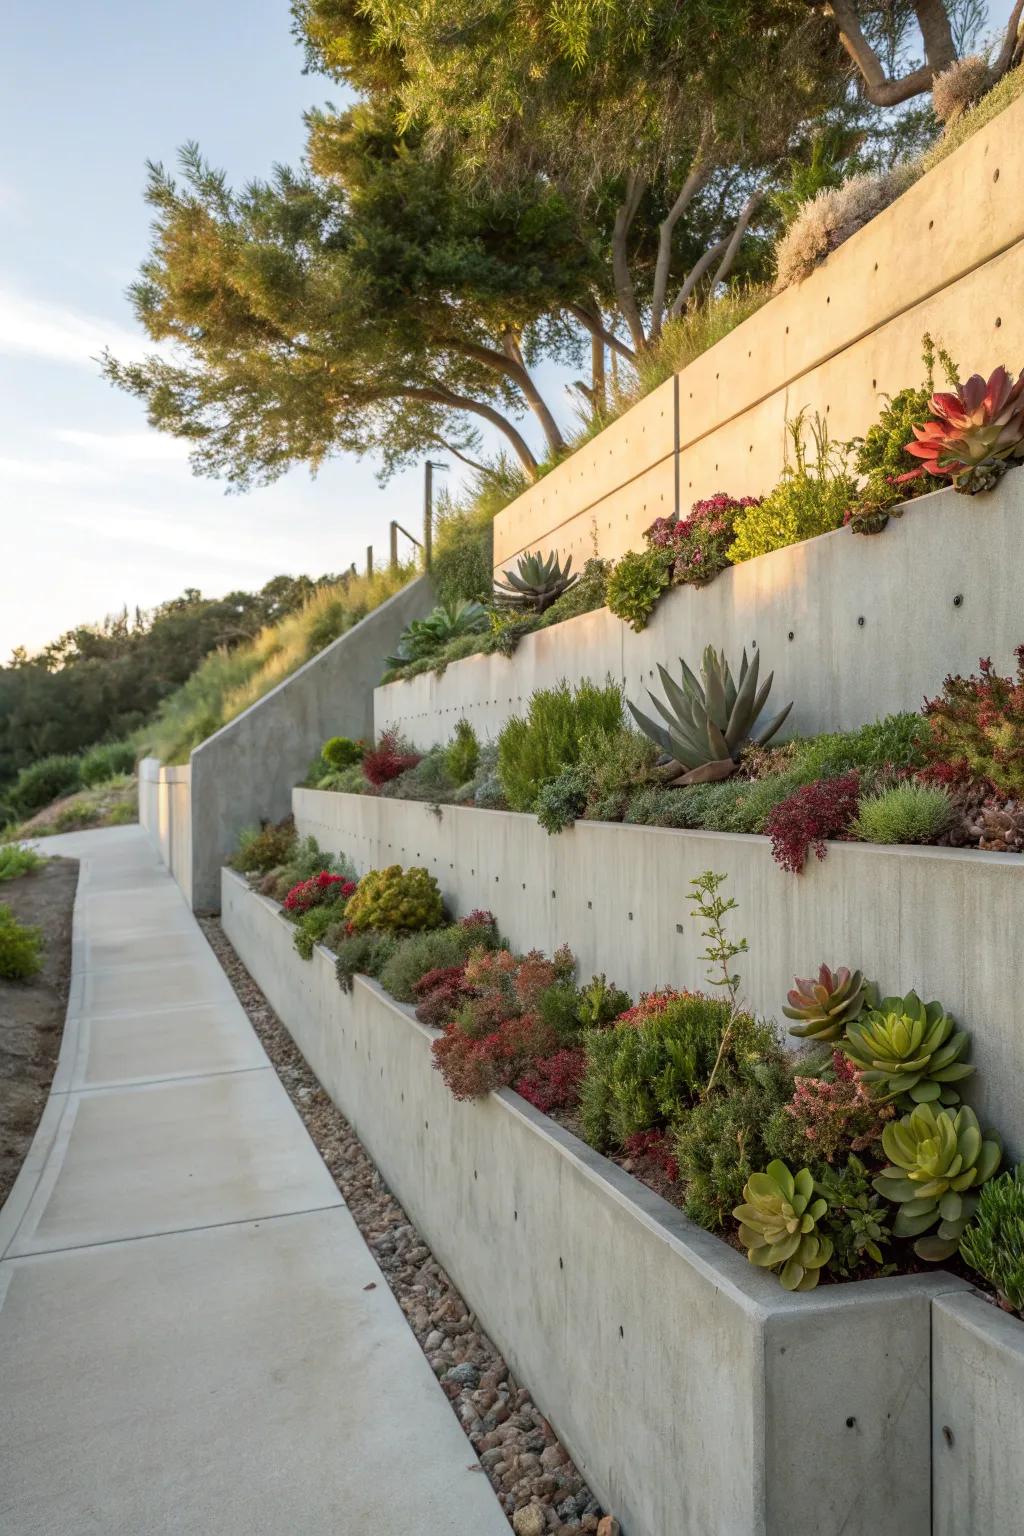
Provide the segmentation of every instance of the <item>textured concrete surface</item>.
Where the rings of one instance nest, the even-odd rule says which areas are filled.
[[[10,1536],[325,1536],[434,1531],[460,1536],[508,1536],[504,1517],[404,1318],[236,1000],[177,889],[141,828],[123,828],[47,840],[46,848],[83,861],[76,905],[72,989],[60,1066],[42,1124],[0,1222],[0,1531]],[[166,930],[171,959],[162,963],[158,935]]]
[[[179,880],[198,913],[218,910],[220,866],[234,848],[241,829],[265,819],[277,820],[289,813],[291,787],[305,777],[309,764],[326,739],[337,734],[366,739],[373,735],[373,689],[382,674],[385,659],[410,621],[427,615],[436,601],[431,581],[426,576],[417,578],[194,750],[191,757],[191,885]]]
[[[778,1019],[793,977],[810,975],[822,963],[860,967],[889,994],[916,989],[925,999],[939,998],[970,1033],[977,1076],[965,1085],[965,1096],[1002,1137],[1009,1155],[1024,1155],[1019,1088],[1024,1061],[1018,1001],[1001,958],[1016,951],[1024,924],[1024,862],[1019,855],[949,849],[834,843],[822,862],[811,857],[799,878],[776,865],[768,838],[582,821],[551,838],[532,816],[445,806],[438,817],[425,804],[296,789],[294,801],[299,832],[316,836],[322,848],[351,856],[360,872],[396,862],[426,866],[456,914],[490,907],[514,946],[552,951],[563,941],[575,952],[583,978],[602,970],[633,994],[662,985],[701,987],[706,981],[705,940],[691,911],[690,881],[708,868],[728,876],[725,891],[739,903],[728,924],[733,937],[747,936],[751,949],[737,961],[743,998],[758,1013]]]
[[[139,820],[159,847],[163,862],[170,868],[187,899],[191,902],[192,868],[191,771],[189,765],[165,766],[157,758],[143,758],[138,765]]]
[[[978,1294],[943,1297],[933,1308],[933,1440],[934,1536],[1010,1536],[1023,1528],[1021,1447],[1024,1443],[1024,1325]]]
[[[763,675],[776,675],[767,712],[794,701],[783,735],[851,729],[892,712],[919,709],[923,698],[939,694],[945,674],[976,671],[980,656],[990,657],[1004,673],[1015,670],[1013,651],[1024,639],[1017,582],[992,579],[1020,540],[1024,520],[1024,470],[1012,470],[989,496],[967,497],[946,489],[913,503],[878,537],[854,537],[846,528],[730,568],[704,589],[674,588],[662,599],[647,628],[638,635],[605,608],[525,637],[512,658],[497,655],[469,657],[443,671],[376,688],[376,730],[396,724],[421,748],[448,739],[462,715],[482,737],[495,737],[508,717],[524,711],[533,690],[568,681],[618,679],[629,697],[651,712],[646,687],[662,692],[656,668],[661,662],[678,678],[678,657],[696,669],[707,644],[724,651],[733,667],[757,645]]]
[[[805,1296],[791,1296],[743,1257],[509,1092],[459,1104],[431,1066],[430,1032],[372,983],[358,977],[351,996],[340,994],[330,954],[321,947],[303,963],[277,906],[225,870],[222,922],[238,952],[483,1325],[554,1425],[593,1489],[635,1536],[930,1536],[929,1308],[932,1297],[963,1286],[946,1274],[823,1287]],[[827,1477],[808,1476],[808,1467],[826,1467]]]
[[[596,540],[600,554],[616,558],[627,548],[640,546],[640,535],[658,511],[651,509],[676,486],[682,507],[723,487],[735,495],[763,493],[777,481],[786,449],[786,421],[803,408],[827,414],[834,440],[863,433],[880,408],[880,396],[922,381],[921,336],[926,330],[950,350],[965,375],[1004,363],[1011,368],[1024,348],[1024,309],[1015,299],[1024,280],[1024,101],[1018,100],[844,244],[806,280],[781,294],[506,508],[495,519],[495,561],[507,564],[522,548],[554,548],[583,562]],[[669,430],[649,401],[668,396],[673,381],[677,389],[674,463],[666,459]]]

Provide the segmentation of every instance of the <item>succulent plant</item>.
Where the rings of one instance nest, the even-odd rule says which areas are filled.
[[[778,1270],[781,1283],[788,1290],[807,1291],[817,1286],[822,1267],[828,1262],[833,1250],[832,1241],[817,1231],[817,1223],[827,1212],[827,1201],[820,1197],[814,1199],[814,1181],[809,1170],[804,1167],[794,1176],[783,1161],[776,1159],[762,1172],[752,1174],[744,1188],[744,1203],[734,1208],[733,1215],[740,1222],[739,1237],[746,1248],[750,1262],[760,1267]]]
[[[430,656],[450,641],[464,635],[486,631],[489,624],[488,613],[481,603],[474,601],[461,601],[454,603],[443,603],[434,608],[425,618],[411,621],[401,636],[394,653],[386,658],[387,666],[393,668]]]
[[[987,1182],[978,1197],[976,1214],[960,1241],[960,1253],[965,1262],[984,1277],[996,1291],[1004,1304],[1020,1314],[1024,1314],[1024,1164]]]
[[[663,665],[658,668],[668,702],[664,703],[648,690],[652,702],[666,724],[660,725],[629,702],[628,706],[639,727],[672,761],[665,776],[668,782],[684,785],[725,779],[735,772],[742,751],[751,745],[762,746],[776,734],[792,708],[791,702],[756,735],[752,733],[771,690],[773,674],[758,689],[759,653],[749,665],[744,649],[738,683],[734,680],[724,655],[708,646],[701,663],[702,684],[681,658],[682,686],[675,682]]]
[[[984,1139],[974,1112],[965,1105],[955,1112],[926,1103],[917,1105],[909,1115],[884,1127],[882,1146],[891,1163],[873,1180],[875,1190],[900,1207],[893,1225],[894,1236],[916,1238],[914,1250],[919,1258],[934,1263],[950,1257],[957,1249],[961,1237],[977,1206],[977,1197],[966,1192],[979,1187],[998,1170],[1002,1150],[997,1138]]]
[[[823,963],[817,977],[805,979],[795,978],[795,986],[787,993],[787,1002],[782,1011],[786,1017],[800,1022],[790,1026],[789,1033],[797,1037],[823,1041],[838,1040],[847,1024],[859,1016],[865,1004],[867,988],[861,971],[842,967],[833,972]]]
[[[443,905],[436,879],[424,868],[416,867],[403,871],[398,864],[382,869],[371,871],[359,882],[357,890],[350,898],[345,913],[346,925],[355,933],[373,930],[388,932],[406,932],[438,927],[443,919]]]
[[[988,800],[968,823],[968,830],[977,842],[979,847],[985,850],[1024,853],[1024,800],[1009,799],[1004,802]]]
[[[876,994],[868,993],[868,1010],[848,1024],[842,1049],[858,1069],[858,1077],[877,1103],[896,1102],[902,1108],[937,1101],[945,1105],[959,1103],[959,1092],[952,1085],[971,1075],[975,1069],[963,1060],[969,1046],[968,1032],[955,1030],[955,1022],[938,1001],[924,1004],[913,990],[904,997],[896,996],[878,999]]]
[[[1014,459],[1024,459],[1024,371],[1015,383],[1004,367],[998,367],[987,381],[978,373],[956,388],[955,393],[935,393],[930,402],[935,419],[913,427],[916,441],[907,445],[906,452],[922,461],[923,470],[935,476],[951,478],[955,489],[968,495],[992,489]],[[919,470],[900,477],[904,481],[918,478]]]
[[[516,573],[507,569],[503,572],[506,582],[495,581],[494,590],[496,603],[531,609],[538,614],[542,613],[579,580],[578,575],[570,576],[572,561],[571,555],[561,566],[555,551],[545,557],[538,551],[519,556]]]

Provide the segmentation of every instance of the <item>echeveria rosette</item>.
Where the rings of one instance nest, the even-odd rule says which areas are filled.
[[[956,1112],[919,1103],[910,1114],[884,1128],[881,1145],[891,1161],[872,1182],[876,1191],[899,1206],[892,1230],[896,1237],[915,1238],[914,1249],[919,1259],[936,1263],[953,1256],[978,1203],[974,1191],[997,1171],[1001,1158],[1001,1145],[994,1136],[984,1137],[973,1110],[964,1105]]]
[[[969,494],[991,489],[1014,459],[1024,459],[1024,371],[1015,383],[1004,367],[998,367],[987,381],[980,375],[974,375],[952,393],[936,393],[930,403],[935,419],[913,428],[916,441],[907,445],[906,453],[922,461],[922,470],[936,477],[950,477],[956,489]],[[902,481],[914,480],[922,473],[918,469],[898,478]]]
[[[782,1010],[787,1019],[798,1021],[790,1026],[789,1033],[796,1037],[822,1041],[838,1040],[846,1025],[856,1019],[862,1011],[867,997],[867,985],[860,970],[852,971],[846,967],[840,967],[834,972],[824,963],[820,968],[817,978],[795,979],[794,986],[787,995],[787,1003]]]
[[[749,1261],[759,1267],[777,1270],[781,1284],[788,1290],[807,1291],[817,1286],[821,1270],[831,1257],[833,1249],[832,1241],[818,1232],[816,1224],[827,1212],[827,1200],[815,1196],[814,1180],[809,1170],[803,1167],[795,1176],[782,1160],[773,1160],[765,1171],[752,1174],[744,1188],[744,1203],[734,1209],[733,1214],[740,1224],[739,1237],[746,1248]]]
[[[848,1024],[842,1048],[858,1070],[858,1077],[876,1103],[895,1103],[904,1110],[921,1103],[958,1104],[959,1092],[953,1085],[972,1075],[974,1068],[963,1060],[969,1046],[968,1032],[956,1030],[955,1022],[938,1001],[924,1004],[913,990],[904,997],[870,998],[871,1006],[860,1018]]]

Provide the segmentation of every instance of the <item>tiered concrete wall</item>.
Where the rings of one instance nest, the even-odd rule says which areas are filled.
[[[1024,1154],[1020,1088],[1024,1066],[1024,1038],[1012,966],[1024,928],[1024,866],[1019,855],[836,842],[798,877],[778,868],[765,837],[584,822],[550,837],[532,816],[296,789],[293,805],[300,834],[313,834],[324,850],[350,855],[360,872],[394,863],[423,866],[434,874],[453,913],[491,908],[512,945],[521,951],[570,944],[584,978],[602,970],[634,995],[660,985],[705,986],[704,940],[691,913],[690,881],[708,868],[724,874],[740,909],[728,920],[731,934],[750,938],[750,952],[738,961],[744,1001],[760,1014],[777,1018],[794,975],[811,975],[822,962],[860,967],[889,993],[915,988],[926,999],[939,998],[970,1033],[977,1076],[964,1091],[1013,1156]]]
[[[501,512],[495,522],[495,567],[506,565],[524,548],[551,550],[585,559],[596,539],[600,554],[613,557],[641,545],[642,530],[678,496],[682,508],[722,488],[736,495],[764,493],[776,484],[786,451],[786,421],[803,408],[827,416],[833,438],[842,440],[864,432],[879,410],[880,396],[922,381],[921,335],[928,330],[948,348],[966,373],[1024,362],[1024,98],[991,122],[846,243],[804,282],[786,291]]]
[[[876,537],[853,536],[846,528],[732,567],[705,588],[677,587],[664,596],[646,630],[637,635],[605,608],[526,637],[511,659],[499,655],[470,657],[444,670],[376,689],[375,729],[395,725],[423,748],[448,738],[463,715],[483,738],[495,736],[510,715],[525,711],[531,692],[559,681],[612,677],[625,684],[628,697],[646,703],[645,685],[660,689],[655,668],[660,661],[676,673],[680,655],[695,669],[707,643],[724,650],[735,667],[744,648],[758,647],[764,672],[776,672],[772,703],[796,702],[785,732],[806,735],[829,729],[850,729],[893,711],[918,709],[923,697],[939,693],[945,674],[975,670],[981,655],[1012,671],[1014,648],[1024,641],[1024,608],[1012,569],[1024,535],[1024,470],[1012,470],[991,494],[968,498],[948,489],[907,505],[904,515]]]
[[[330,952],[318,947],[310,963],[299,959],[280,909],[225,870],[222,917],[229,937],[326,1089],[352,1123],[389,1185],[521,1380],[525,1381],[597,1494],[632,1536],[930,1536],[929,1421],[929,1316],[932,1297],[961,1291],[963,1283],[946,1274],[828,1286],[797,1297],[509,1091],[467,1104],[457,1103],[431,1065],[430,1032],[372,983],[358,977],[350,997],[339,992]]]
[[[145,758],[139,763],[138,776],[139,820],[158,849],[161,858],[179,885],[188,901],[192,901],[192,822],[191,771],[189,766],[164,766],[155,758]]]

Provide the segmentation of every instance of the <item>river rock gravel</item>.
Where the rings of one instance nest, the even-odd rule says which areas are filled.
[[[619,1528],[601,1525],[603,1511],[525,1385],[517,1381],[387,1186],[353,1130],[322,1088],[289,1034],[241,962],[216,918],[200,919],[204,933],[343,1196],[493,1486],[516,1536],[557,1536]]]

